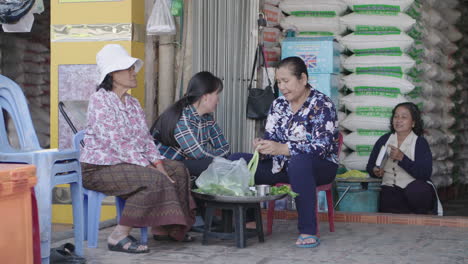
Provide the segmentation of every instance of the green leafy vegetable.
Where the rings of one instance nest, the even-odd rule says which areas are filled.
[[[287,194],[289,195],[293,198],[297,197],[299,194],[292,191],[292,190],[289,185],[281,185],[283,186],[275,187],[277,186],[271,187],[270,194],[272,195]]]
[[[255,181],[254,180],[256,171],[258,166],[259,158],[259,153],[256,149],[255,151],[252,158],[248,164],[247,166],[249,170],[251,175],[249,183],[249,186],[253,186],[255,185]]]

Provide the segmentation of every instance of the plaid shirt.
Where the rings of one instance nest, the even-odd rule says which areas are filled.
[[[155,141],[157,147],[162,155],[169,159],[180,160],[190,159],[194,160],[220,156],[226,156],[229,152],[230,147],[218,125],[211,114],[200,116],[199,115],[194,107],[190,105],[185,107],[174,132],[174,136],[180,147],[173,147],[164,145],[156,140]]]

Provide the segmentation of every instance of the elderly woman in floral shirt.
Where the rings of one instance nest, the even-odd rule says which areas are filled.
[[[195,203],[190,194],[189,176],[184,165],[177,161],[167,160],[158,151],[149,132],[145,119],[143,110],[137,100],[126,92],[137,86],[136,73],[142,66],[142,60],[130,57],[122,46],[115,44],[108,44],[97,54],[96,61],[101,74],[98,89],[89,99],[88,114],[88,120],[84,140],[85,145],[81,153],[80,159],[83,171],[83,186],[88,189],[98,191],[108,195],[124,197],[126,201],[119,223],[107,239],[109,250],[130,253],[145,253],[149,251],[147,245],[142,245],[133,237],[129,233],[133,227],[151,226],[153,234],[160,240],[164,237],[168,240],[193,240],[186,233],[191,227],[194,222],[195,214]]]
[[[263,184],[290,183],[294,192],[299,193],[296,202],[299,217],[298,226],[300,233],[296,243],[297,247],[314,247],[319,245],[319,240],[317,236],[317,220],[315,215],[316,199],[316,186],[331,183],[334,179],[338,165],[338,135],[336,110],[331,100],[327,96],[311,87],[308,83],[307,67],[300,57],[289,57],[282,60],[277,67],[276,78],[280,90],[283,95],[275,100],[270,109],[263,139],[254,140],[254,147],[265,157],[259,163],[255,178],[256,184]],[[232,160],[243,158],[247,161],[251,159],[251,154],[237,153],[230,156]]]

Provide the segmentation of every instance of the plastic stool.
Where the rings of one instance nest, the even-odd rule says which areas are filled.
[[[97,248],[98,235],[102,201],[107,195],[103,194],[103,193],[83,188],[84,200],[84,227],[85,225],[84,240],[88,240],[88,248]],[[116,196],[117,222],[119,222],[125,203],[125,200]],[[84,129],[75,135],[73,139],[73,145],[76,150],[80,150],[80,146],[81,142],[84,137]],[[140,242],[143,244],[147,244],[148,236],[147,227],[142,227],[141,230]]]
[[[246,209],[251,208],[255,208],[256,228],[256,233],[260,242],[264,242],[263,226],[262,224],[260,204],[258,203],[228,203],[208,201],[206,202],[205,221],[205,225],[202,243],[205,246],[208,242],[208,237],[212,236],[220,238],[234,238],[238,248],[245,248],[247,235],[246,224]],[[228,209],[223,211],[223,220],[226,233],[212,232],[211,227],[215,209]],[[226,213],[230,210],[234,213],[234,233],[232,233],[232,216]]]
[[[107,195],[100,192],[84,189],[85,198],[84,202],[85,222],[85,238],[88,242],[88,248],[97,248],[98,244],[99,223],[100,219],[102,201]],[[117,196],[115,201],[117,212],[117,221],[119,221],[125,204],[125,200]],[[148,238],[148,234],[147,227],[142,227],[141,230],[140,242],[143,244],[147,244]]]
[[[334,210],[332,193],[331,191],[332,187],[332,183],[328,184],[322,185],[316,187],[317,205],[315,211],[317,222],[318,220],[318,194],[321,190],[326,192],[327,199],[328,213],[328,220],[330,229],[330,233],[335,231],[334,224]],[[273,219],[274,215],[275,205],[275,201],[269,201],[267,215],[267,235],[270,235],[272,232]],[[290,184],[281,183],[274,185],[277,186],[288,185]],[[319,227],[317,223],[317,235],[319,235]]]

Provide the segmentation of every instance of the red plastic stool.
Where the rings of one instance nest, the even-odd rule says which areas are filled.
[[[332,183],[321,185],[316,187],[316,197],[317,203],[315,212],[317,221],[318,221],[318,194],[321,191],[325,191],[326,195],[328,210],[328,220],[330,229],[330,233],[335,231],[334,224],[334,206],[332,193],[331,191],[332,187]],[[273,219],[275,206],[275,201],[270,201],[268,205],[267,218],[267,230],[266,235],[270,235],[272,232]],[[338,157],[341,149],[343,142],[343,136],[340,132],[338,135]],[[274,186],[290,185],[286,183],[279,183]],[[317,223],[317,236],[320,236],[318,222]]]
[[[315,212],[317,221],[318,221],[318,193],[321,191],[325,191],[326,193],[328,209],[328,220],[329,224],[330,232],[334,232],[335,231],[334,222],[334,209],[332,193],[331,191],[332,187],[332,183],[324,185],[321,185],[316,187],[317,199],[317,204]],[[275,201],[269,201],[267,215],[267,230],[266,234],[269,235],[272,233],[273,220],[275,207]],[[290,185],[285,183],[280,183],[274,186]],[[318,224],[317,227],[317,235],[320,236]]]

